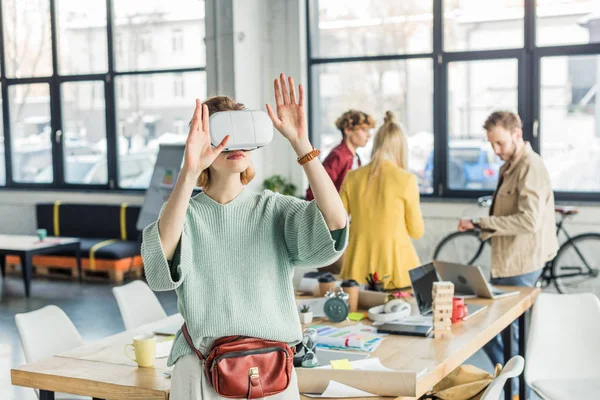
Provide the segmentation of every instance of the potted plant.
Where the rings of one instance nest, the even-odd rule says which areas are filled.
[[[302,305],[299,311],[300,320],[302,324],[307,324],[312,322],[313,317],[313,313],[308,305]]]
[[[274,175],[264,180],[263,184],[263,188],[266,189],[286,195],[291,195],[291,196],[295,195],[297,189],[295,185],[287,181],[286,179],[279,175]]]

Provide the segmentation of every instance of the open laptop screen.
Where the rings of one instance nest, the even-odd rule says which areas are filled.
[[[432,297],[433,283],[438,281],[438,277],[435,269],[433,263],[429,263],[411,270],[410,269],[409,274],[413,290],[413,293],[421,315],[426,315],[432,311]]]

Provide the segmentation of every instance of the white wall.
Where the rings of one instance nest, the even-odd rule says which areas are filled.
[[[305,3],[301,0],[208,0],[207,4],[207,52],[208,86],[209,95],[220,93],[231,95],[251,108],[263,109],[266,102],[273,103],[272,81],[281,72],[294,76],[296,82],[306,84]],[[72,202],[141,204],[144,200],[142,195],[20,191],[0,191],[0,233],[31,234],[35,232],[35,203],[59,200]],[[455,230],[458,218],[472,216],[481,210],[471,206],[474,201],[463,201],[457,202],[432,200],[422,203],[426,224],[426,236],[415,243],[422,261],[427,261],[431,258],[435,245],[444,235]],[[258,173],[251,185],[252,189],[259,190],[265,178],[276,173],[290,179],[299,187],[304,188],[305,178],[301,168],[296,164],[296,157],[289,145],[284,139],[276,135],[273,142],[268,146],[253,153],[252,157]],[[600,231],[600,206],[582,206],[582,212],[569,223],[570,232]],[[219,59],[210,56],[218,48]],[[216,14],[216,20],[208,20]]]

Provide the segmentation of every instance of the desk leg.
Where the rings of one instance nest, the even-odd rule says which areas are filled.
[[[24,280],[26,298],[30,296],[30,288],[32,272],[32,257],[29,253],[25,253],[27,254],[21,256],[21,264],[23,280]]]
[[[512,357],[513,339],[512,327],[512,323],[506,327],[502,332],[502,337],[504,356],[504,365]],[[504,390],[505,396],[505,400],[512,400],[512,379],[508,379],[505,385]]]
[[[82,271],[81,251],[80,245],[79,243],[76,248],[76,252],[75,252],[77,268],[78,269],[79,283],[82,283],[83,272]]]
[[[51,391],[41,390],[40,391],[39,395],[40,393],[39,399],[42,400],[54,400],[55,398],[55,393]]]
[[[519,355],[525,358],[526,350],[526,339],[527,317],[528,311],[525,311],[519,318],[519,347],[518,351]],[[524,371],[519,377],[519,400],[527,400],[527,392],[528,392],[525,380]]]

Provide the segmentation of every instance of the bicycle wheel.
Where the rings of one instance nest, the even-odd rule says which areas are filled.
[[[561,245],[556,257],[553,262],[552,273],[555,285],[557,289],[560,293],[583,293],[590,292],[600,297],[600,279],[598,279],[600,268],[600,260],[597,253],[600,248],[600,234],[591,233],[576,236]]]
[[[438,245],[435,250],[433,258],[435,260],[450,262],[469,265],[476,263],[483,252],[485,242],[481,241],[478,233],[473,231],[468,231],[466,232],[455,232],[445,237]]]

